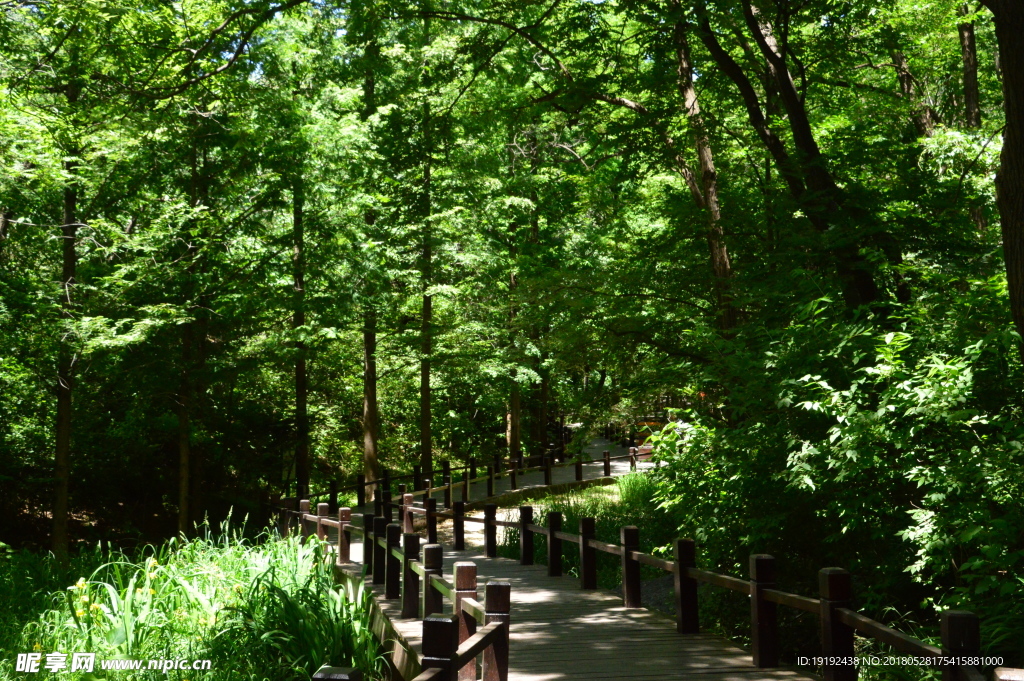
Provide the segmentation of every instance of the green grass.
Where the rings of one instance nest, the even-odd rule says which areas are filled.
[[[104,674],[121,679],[260,679],[288,681],[310,677],[322,664],[358,667],[370,678],[381,678],[384,669],[376,642],[368,626],[367,595],[334,584],[332,558],[323,544],[312,539],[303,545],[296,537],[282,538],[269,530],[252,542],[224,525],[218,535],[206,530],[197,539],[173,540],[130,557],[114,549],[98,549],[75,557],[68,572],[54,566],[52,557],[10,552],[0,562],[0,584],[13,612],[0,629],[0,680],[27,677],[14,671],[15,656],[20,652],[66,653],[91,651],[99,659],[211,659],[209,672],[181,671],[101,672],[98,664],[94,674],[60,672],[65,679],[98,679]]]
[[[535,524],[547,526],[547,512],[562,512],[564,531],[578,533],[580,517],[595,517],[596,539],[610,543],[619,543],[621,527],[634,525],[640,528],[641,551],[670,557],[671,542],[677,537],[677,525],[674,519],[653,501],[658,486],[654,477],[645,473],[631,473],[617,478],[615,485],[589,488],[530,502],[533,507]],[[598,587],[609,589],[618,588],[621,584],[620,558],[598,552]],[[498,549],[502,557],[519,558],[519,534],[517,528],[507,528],[502,543]],[[563,543],[563,569],[567,575],[578,577],[579,560],[578,551]],[[535,563],[547,565],[545,537],[535,534]],[[642,566],[643,579],[655,578],[667,574],[657,569]]]

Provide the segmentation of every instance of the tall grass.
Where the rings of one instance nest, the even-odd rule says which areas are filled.
[[[634,525],[640,528],[641,551],[667,554],[677,531],[676,521],[653,501],[657,488],[657,481],[650,473],[635,472],[617,478],[615,486],[593,487],[531,502],[534,509],[535,524],[547,525],[547,512],[562,512],[564,531],[578,532],[580,518],[594,517],[597,540],[612,543],[620,542],[620,531],[623,526]],[[617,557],[598,553],[598,584],[601,588],[614,589],[621,585],[621,568]],[[511,558],[519,558],[519,534],[517,528],[506,528],[498,555]],[[568,575],[578,576],[579,561],[578,552],[563,546],[563,567]],[[535,563],[547,564],[545,543],[542,536],[535,539]],[[656,569],[642,566],[642,575],[646,578],[654,578],[666,574]]]
[[[358,667],[371,678],[380,678],[383,668],[367,619],[367,595],[358,590],[345,590],[334,584],[332,558],[321,542],[311,540],[304,544],[294,537],[283,539],[269,532],[250,542],[224,524],[216,535],[206,526],[200,538],[173,540],[130,557],[114,549],[97,552],[106,560],[73,584],[50,594],[48,607],[3,644],[6,655],[0,662],[0,679],[14,678],[14,659],[17,652],[95,653],[98,659],[211,659],[210,671],[112,672],[119,679],[265,679],[272,681],[308,678],[323,664]],[[3,563],[4,581],[32,561],[23,555],[18,563]],[[65,679],[103,678],[98,668],[92,675],[63,673]]]

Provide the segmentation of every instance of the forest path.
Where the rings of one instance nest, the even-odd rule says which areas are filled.
[[[609,451],[611,456],[611,477],[618,477],[630,473],[630,464],[628,459],[613,459],[628,454],[627,448],[602,438],[596,438],[583,451],[593,459],[583,464],[583,480],[597,480],[605,477],[602,458],[604,451]],[[538,490],[545,487],[544,472],[540,470],[534,470],[517,474],[515,488],[512,487],[511,477],[504,475],[494,480],[494,497],[500,497],[511,492],[522,492],[528,490]],[[487,492],[487,481],[482,477],[470,481],[468,492],[463,496],[462,485],[457,483],[452,495],[453,500],[479,505],[489,499]],[[576,482],[574,466],[552,467],[551,487]],[[363,506],[352,508],[352,513],[373,513],[374,505],[371,500]],[[437,500],[438,510],[444,509],[444,490],[439,490],[430,495]],[[655,467],[652,461],[641,459],[636,466],[639,471],[649,470]],[[416,494],[416,504],[422,504],[423,494]],[[479,476],[482,471],[482,466],[478,471]],[[494,499],[500,505],[500,500]]]
[[[476,533],[478,523],[466,523],[466,551],[452,551],[443,527],[438,529],[440,542],[448,544],[444,552],[444,576],[454,582],[453,567],[456,561],[472,561],[477,567],[479,593],[488,581],[508,581],[511,585],[511,608],[509,681],[549,681],[629,679],[635,681],[671,679],[701,681],[770,681],[786,679],[813,681],[818,678],[792,669],[758,669],[749,653],[719,636],[706,634],[678,635],[673,619],[653,610],[623,607],[622,594],[602,589],[582,591],[578,578],[548,576],[546,566],[523,566],[517,560],[486,557]],[[338,567],[351,579],[365,584],[387,622],[382,632],[397,669],[418,670],[422,638],[422,619],[401,617],[401,600],[384,599],[384,587],[363,576],[362,541],[351,542],[351,562]],[[586,449],[596,461],[584,465],[584,480],[603,478],[602,451],[609,450],[614,457],[627,451],[599,438]],[[518,491],[544,488],[543,471],[519,475]],[[552,486],[576,480],[572,466],[552,470]],[[470,485],[467,501],[483,502],[487,488],[483,481]],[[629,473],[629,460],[612,461],[612,477]],[[501,505],[501,496],[512,491],[504,478],[490,500]],[[640,470],[654,467],[649,461],[639,461]],[[442,508],[443,494],[437,494],[438,508]],[[451,611],[451,604],[445,600],[445,612]]]

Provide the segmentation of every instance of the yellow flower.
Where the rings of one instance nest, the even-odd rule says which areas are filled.
[[[38,642],[33,645],[33,649],[36,651],[40,651],[42,648],[41,646]]]
[[[83,602],[84,603],[89,601],[89,596],[87,595],[82,595],[80,598],[81,602]]]
[[[155,595],[156,593],[155,589],[151,588],[149,590],[150,595]]]
[[[80,590],[85,588],[86,586],[86,582],[84,577],[80,577],[78,581],[76,582],[75,587],[75,588],[80,589]]]
[[[102,607],[98,604],[94,603],[90,605],[90,610],[100,610],[101,608]]]
[[[82,618],[86,614],[85,611],[81,610],[76,610],[76,615],[78,618]]]
[[[241,585],[240,584],[236,584],[234,587],[235,592],[241,592],[243,589]]]
[[[140,587],[136,589],[136,593],[138,594],[142,594],[144,590],[144,589]]]
[[[151,558],[148,563],[148,567],[152,568],[157,566],[159,565],[158,561],[154,558]]]
[[[148,575],[149,579],[153,579],[156,577],[156,573],[154,572],[149,572]]]

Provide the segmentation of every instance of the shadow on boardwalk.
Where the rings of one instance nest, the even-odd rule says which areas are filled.
[[[480,587],[493,579],[511,583],[511,612],[509,681],[554,681],[574,679],[628,679],[639,681],[662,679],[698,679],[706,681],[766,681],[778,679],[815,680],[814,676],[788,669],[755,669],[750,654],[716,635],[678,635],[674,621],[662,614],[642,608],[624,608],[621,595],[605,590],[582,590],[576,577],[549,577],[544,566],[522,566],[515,560],[486,557],[480,547],[458,552],[445,550],[445,575],[451,575],[455,561],[471,561],[476,563]],[[422,620],[400,617],[400,600],[385,600],[382,585],[368,584],[398,646],[397,656],[408,650],[414,659],[421,647]],[[353,543],[351,551],[352,562],[341,567],[350,579],[361,579],[361,544]],[[524,474],[517,480],[519,489],[543,487],[542,472]],[[603,464],[598,461],[584,466],[584,480],[603,478]],[[553,472],[553,485],[574,481],[574,470],[570,466]],[[482,483],[471,485],[467,501],[482,501],[486,490]],[[615,461],[612,476],[629,472],[629,461]],[[596,441],[591,448],[599,456],[604,449],[613,450],[606,442]],[[507,479],[494,489],[497,496],[510,491]],[[640,462],[641,470],[653,464]]]

